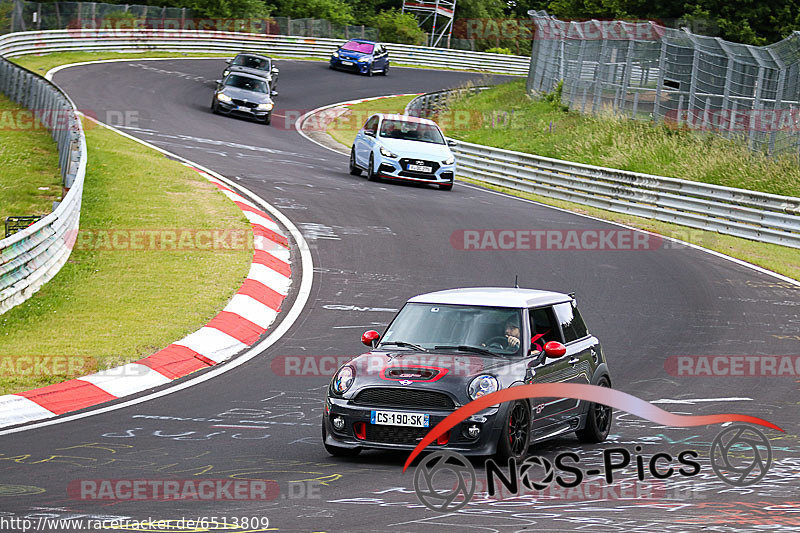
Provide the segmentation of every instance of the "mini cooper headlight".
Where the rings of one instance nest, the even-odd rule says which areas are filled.
[[[380,153],[385,157],[393,158],[397,158],[398,156],[390,151],[389,151],[383,147],[380,147]]]
[[[339,394],[344,394],[353,384],[355,377],[355,372],[352,366],[343,366],[337,373],[334,378],[333,385],[333,390]]]
[[[273,109],[273,103],[260,103],[262,104],[258,104],[257,109],[260,110],[264,110],[269,111]]]
[[[454,162],[455,164],[455,158],[452,156],[442,162],[445,165],[452,165]]]
[[[365,56],[358,59],[358,62],[368,62],[372,59],[368,56]]]
[[[500,388],[497,380],[494,376],[488,375],[481,375],[474,378],[470,383],[468,391],[470,398],[474,400],[482,396],[495,392]]]
[[[218,93],[217,95],[217,99],[223,102],[229,103],[232,102],[232,98],[227,95],[223,93]]]

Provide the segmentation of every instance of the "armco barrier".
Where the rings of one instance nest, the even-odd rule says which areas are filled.
[[[339,39],[313,38],[214,31],[185,30],[135,29],[111,30],[75,29],[13,33],[0,37],[0,55],[11,57],[24,54],[75,51],[102,51],[123,52],[160,51],[203,52],[231,54],[242,51],[259,51],[276,56],[285,56],[327,58],[345,40]],[[442,68],[469,69],[504,74],[527,75],[530,67],[530,57],[424,47],[387,43],[391,62]]]
[[[60,169],[66,194],[54,211],[34,224],[0,241],[0,314],[27,299],[58,272],[69,257],[78,226],[87,158],[84,134],[72,101],[54,85],[43,78],[0,58],[0,91],[14,101],[30,110],[52,134],[58,145]]]
[[[800,248],[800,198],[776,195],[685,180],[606,168],[560,160],[459,141],[452,151],[458,156],[458,175],[495,185],[609,210],[774,244]],[[418,116],[428,116],[440,108],[446,97],[444,91],[419,96],[407,104],[406,113]]]

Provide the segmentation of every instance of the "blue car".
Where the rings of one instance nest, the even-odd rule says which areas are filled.
[[[348,70],[371,76],[376,72],[387,75],[389,68],[389,61],[388,52],[383,44],[372,41],[357,39],[353,39],[340,46],[332,55],[330,61],[330,69],[337,69]]]

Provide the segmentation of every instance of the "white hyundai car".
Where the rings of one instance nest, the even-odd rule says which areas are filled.
[[[360,175],[363,170],[371,182],[382,178],[436,184],[443,190],[452,190],[456,169],[455,158],[449,146],[455,146],[456,142],[446,140],[437,124],[431,120],[404,115],[384,114],[375,114],[370,117],[358,133],[351,149],[349,168],[352,175]]]

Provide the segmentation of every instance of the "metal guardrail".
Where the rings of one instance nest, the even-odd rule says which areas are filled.
[[[313,38],[214,31],[141,29],[116,30],[75,29],[13,33],[0,37],[0,54],[9,57],[32,53],[87,51],[102,51],[125,52],[143,51],[216,52],[231,54],[242,51],[257,51],[277,56],[327,58],[344,41],[339,39]],[[530,57],[415,46],[387,43],[392,62],[433,67],[476,70],[510,75],[527,75],[530,67]]]
[[[465,177],[508,188],[604,209],[721,233],[758,241],[800,248],[800,198],[776,195],[685,180],[587,165],[459,141],[458,145],[452,149],[458,158],[458,173]],[[418,116],[430,116],[446,99],[446,91],[419,96],[408,103],[405,113]]]
[[[0,91],[18,104],[31,110],[33,114],[51,133],[58,146],[60,168],[66,193],[63,199],[51,213],[32,225],[0,241],[0,314],[27,299],[58,272],[69,257],[78,228],[87,157],[85,137],[73,102],[53,84],[41,77],[0,58]]]

